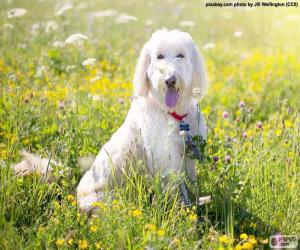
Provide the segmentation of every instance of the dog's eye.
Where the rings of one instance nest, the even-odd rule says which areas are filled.
[[[180,53],[177,55],[177,58],[184,58],[184,55]]]
[[[160,53],[157,57],[157,59],[164,59],[164,56],[161,54]]]

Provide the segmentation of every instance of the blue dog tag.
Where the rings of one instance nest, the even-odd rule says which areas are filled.
[[[189,131],[190,129],[189,128],[189,124],[185,123],[186,122],[181,121],[179,125],[180,127],[180,131]]]

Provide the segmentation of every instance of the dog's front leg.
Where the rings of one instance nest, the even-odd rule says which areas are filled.
[[[83,211],[89,211],[93,209],[93,203],[102,200],[107,187],[110,188],[113,181],[118,181],[120,178],[120,174],[126,168],[127,160],[128,159],[133,156],[139,156],[139,134],[132,122],[134,120],[128,116],[124,124],[115,132],[111,138],[102,148],[96,158],[90,170],[85,173],[78,186],[77,191],[77,198],[79,207]]]

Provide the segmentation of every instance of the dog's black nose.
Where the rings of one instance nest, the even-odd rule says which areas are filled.
[[[174,75],[169,78],[165,80],[165,85],[166,83],[167,87],[174,87],[176,83],[176,79],[177,80],[175,75]]]

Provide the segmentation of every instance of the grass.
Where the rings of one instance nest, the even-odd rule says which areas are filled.
[[[266,8],[249,11],[242,9],[208,9],[199,1],[170,1],[165,3],[157,1],[90,1],[85,4],[73,0],[74,7],[60,16],[54,16],[56,2],[48,0],[40,1],[1,1],[0,6],[1,55],[0,60],[0,156],[1,160],[0,177],[0,249],[54,249],[58,248],[103,249],[233,249],[268,249],[268,236],[277,232],[284,234],[300,234],[299,128],[300,124],[299,109],[300,63],[299,57],[300,37],[298,8]],[[97,154],[101,146],[122,123],[130,105],[133,72],[140,49],[154,30],[163,27],[174,28],[178,27],[191,33],[206,61],[210,82],[208,94],[200,104],[209,128],[205,163],[197,163],[198,186],[193,190],[201,196],[212,195],[212,202],[198,207],[184,208],[170,186],[164,186],[160,176],[149,179],[144,178],[135,171],[130,171],[123,186],[116,187],[113,194],[98,204],[99,216],[90,218],[78,211],[74,197],[76,187],[81,176],[77,163],[78,158],[90,153]],[[71,177],[56,171],[56,181],[50,183],[42,183],[37,176],[18,178],[10,172],[10,166],[21,159],[20,150],[24,149],[59,160],[63,169],[70,168]],[[115,23],[115,16],[92,18],[91,12],[115,8],[120,13],[126,12],[139,19],[128,23]],[[90,38],[81,45],[59,48],[52,45],[79,31]],[[27,8],[27,13],[19,18],[7,19],[6,11],[14,7]],[[81,63],[89,57],[97,58],[94,65],[84,67]],[[193,27],[178,25],[182,20],[191,20],[196,23]],[[142,162],[133,162],[129,168],[136,169]],[[203,49],[212,42],[216,45],[210,49]],[[144,24],[148,19],[152,19],[153,25]],[[237,31],[242,31],[240,38],[233,34]]]

